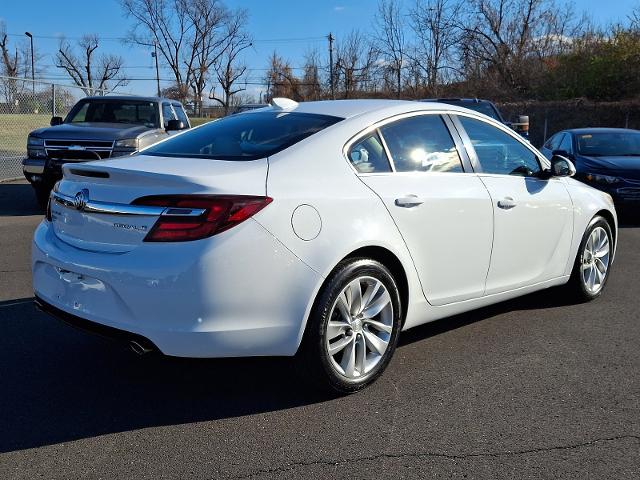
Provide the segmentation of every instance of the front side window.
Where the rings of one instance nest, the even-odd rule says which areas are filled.
[[[390,172],[391,168],[388,159],[381,141],[377,132],[373,132],[361,138],[350,147],[348,155],[350,161],[356,170],[361,173],[371,173]]]
[[[564,137],[565,133],[558,133],[554,135],[545,143],[544,147],[548,149],[553,151],[558,149],[561,141]]]
[[[458,117],[473,145],[483,172],[494,174],[529,176],[534,176],[541,172],[541,167],[535,154],[520,141],[500,129],[485,122],[467,117]]]
[[[272,155],[342,120],[338,117],[303,113],[266,111],[226,117],[168,139],[145,150],[144,154],[171,157],[187,157],[229,160],[252,160]]]
[[[438,115],[420,115],[399,120],[383,126],[380,129],[395,165],[396,171],[401,172],[413,171],[434,172],[462,172],[463,168],[454,142],[442,118]]]
[[[168,128],[168,122],[171,120],[175,120],[177,119],[171,106],[169,103],[163,103],[162,105],[163,119],[163,124],[165,129]]]
[[[186,114],[182,106],[178,104],[173,104],[173,108],[178,118],[178,120],[182,121],[184,123],[185,127],[189,125],[188,119]]]
[[[567,133],[568,134],[565,134],[557,149],[558,150],[568,153],[572,153],[572,146],[571,135]]]

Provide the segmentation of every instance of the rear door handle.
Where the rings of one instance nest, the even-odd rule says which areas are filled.
[[[508,210],[513,208],[517,206],[517,204],[513,198],[511,197],[505,197],[497,202],[498,207],[502,209]]]
[[[396,199],[395,200],[395,205],[399,207],[409,208],[420,205],[425,202],[416,195],[410,194]]]

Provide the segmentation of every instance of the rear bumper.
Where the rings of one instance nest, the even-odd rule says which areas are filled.
[[[66,321],[71,319],[80,326],[105,327],[107,335],[130,339],[144,337],[166,355],[183,357],[294,356],[300,342],[309,305],[321,280],[320,276],[295,256],[255,221],[249,220],[233,229],[206,240],[176,244],[142,244],[129,252],[116,254],[83,250],[65,243],[56,236],[50,223],[45,221],[35,230],[32,251],[33,290],[43,308]]]
[[[142,336],[87,320],[57,308],[35,295],[34,302],[37,308],[43,312],[48,314],[70,326],[82,331],[93,334],[116,341],[123,344],[128,344],[133,341],[151,351],[158,348],[148,339]]]

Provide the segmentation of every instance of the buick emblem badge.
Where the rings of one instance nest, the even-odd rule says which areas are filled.
[[[85,209],[86,205],[89,200],[89,190],[85,188],[75,194],[74,199],[74,206],[77,210],[82,211]]]

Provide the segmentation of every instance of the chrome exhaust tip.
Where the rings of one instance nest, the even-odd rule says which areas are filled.
[[[133,340],[129,342],[129,346],[132,351],[138,355],[142,356],[148,353],[152,352],[152,349],[144,346],[137,341]]]

